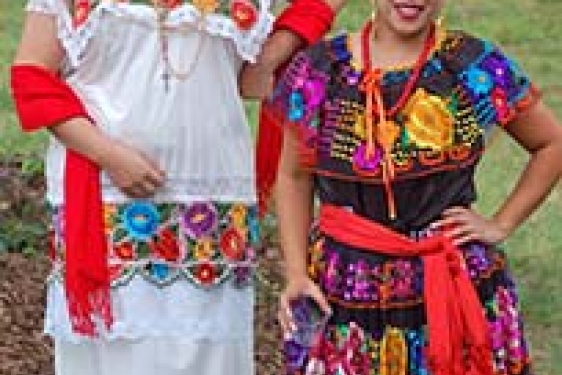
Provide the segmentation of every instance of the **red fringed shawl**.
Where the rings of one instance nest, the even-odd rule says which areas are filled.
[[[65,286],[72,326],[75,332],[94,337],[102,324],[108,329],[112,322],[109,274],[106,260],[107,248],[104,232],[100,182],[99,177],[100,171],[97,165],[79,153],[67,149],[65,172],[64,206],[66,267],[65,272]],[[80,100],[68,85],[54,74],[38,66],[24,65],[16,65],[11,68],[11,84],[13,97],[23,130],[28,132],[57,125],[73,118],[89,118],[88,114]]]

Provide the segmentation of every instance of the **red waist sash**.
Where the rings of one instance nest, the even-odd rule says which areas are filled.
[[[447,238],[440,234],[416,241],[381,225],[339,207],[324,205],[320,211],[320,231],[337,241],[361,249],[391,256],[412,257],[422,257],[424,272],[424,298],[428,325],[429,343],[426,354],[431,375],[492,375],[493,371],[489,330],[483,307],[468,274],[465,262],[458,248]]]

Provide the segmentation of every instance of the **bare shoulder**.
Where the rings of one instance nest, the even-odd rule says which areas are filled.
[[[53,71],[57,71],[59,68],[64,55],[63,50],[57,37],[57,23],[55,16],[47,14],[35,12],[28,12],[23,27],[21,40],[14,59],[14,64],[29,64],[40,65]]]

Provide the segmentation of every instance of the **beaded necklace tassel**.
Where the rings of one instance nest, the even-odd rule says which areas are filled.
[[[375,141],[383,152],[382,174],[388,208],[389,216],[393,221],[397,216],[397,210],[392,185],[395,175],[394,163],[392,159],[392,152],[394,145],[401,135],[401,128],[393,121],[388,119],[396,115],[404,106],[411,95],[426,63],[436,43],[435,26],[432,25],[423,50],[418,59],[412,73],[395,105],[388,110],[385,108],[382,87],[384,72],[377,68],[372,68],[371,57],[370,39],[372,34],[374,24],[372,20],[365,25],[362,34],[362,43],[364,67],[364,75],[360,88],[366,94],[366,130],[367,158],[372,157],[375,152]],[[378,121],[375,127],[375,117]]]

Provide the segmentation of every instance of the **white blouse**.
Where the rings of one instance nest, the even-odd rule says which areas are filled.
[[[270,0],[261,0],[256,21],[249,30],[241,30],[232,19],[224,15],[210,13],[202,18],[196,7],[188,2],[171,11],[166,21],[170,65],[177,71],[190,71],[189,76],[183,80],[172,74],[167,91],[162,76],[166,66],[159,36],[156,12],[151,6],[106,0],[98,3],[85,23],[77,29],[73,29],[71,18],[64,0],[30,0],[27,10],[55,15],[58,25],[58,37],[66,53],[65,79],[81,99],[96,124],[111,137],[137,147],[158,163],[168,176],[165,185],[155,196],[157,202],[187,202],[198,200],[238,201],[252,203],[256,200],[254,181],[253,146],[237,82],[239,72],[244,60],[252,61],[260,51],[260,47],[270,31],[273,17],[270,12]],[[52,138],[46,158],[47,200],[54,205],[63,203],[63,182],[65,155],[64,145]],[[124,203],[127,199],[102,173],[102,189],[104,202]]]

